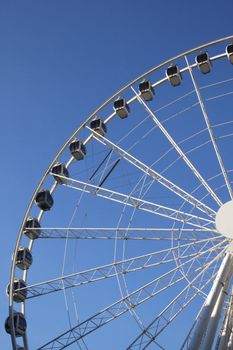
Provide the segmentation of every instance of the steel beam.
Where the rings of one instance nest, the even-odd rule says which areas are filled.
[[[225,256],[223,260],[219,270],[212,287],[205,301],[204,306],[200,315],[193,333],[193,334],[188,350],[195,350],[200,349],[201,343],[208,327],[209,321],[215,305],[219,297],[221,290],[225,285],[227,280],[229,279],[232,272],[231,263],[232,265],[232,253],[228,251]]]

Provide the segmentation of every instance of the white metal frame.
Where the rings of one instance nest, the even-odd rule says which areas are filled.
[[[131,88],[134,92],[135,96],[127,102],[129,104],[136,100],[140,102],[169,141],[173,147],[206,189],[209,194],[213,197],[217,204],[221,206],[221,200],[172,137],[153,112],[137,93],[133,86],[142,79],[158,69],[165,66],[178,59],[184,57],[186,60],[187,66],[180,70],[183,72],[187,71],[190,73],[199,102],[222,173],[231,198],[233,197],[232,188],[217,145],[200,93],[195,81],[192,71],[197,65],[188,63],[187,56],[206,47],[231,40],[233,40],[233,36],[229,36],[185,52],[151,69],[128,84],[111,97],[94,112],[90,116],[70,137],[55,157],[37,186],[26,211],[17,239],[12,262],[10,281],[9,306],[9,313],[11,320],[12,335],[11,335],[13,350],[17,350],[17,345],[13,320],[14,307],[13,292],[13,283],[15,278],[16,262],[16,256],[22,240],[25,223],[34,204],[34,200],[38,191],[42,186],[52,167],[59,159],[70,143],[76,136],[82,128],[86,127],[90,120],[104,108],[108,104],[112,102],[117,96],[122,94],[126,89]],[[66,186],[83,191],[115,201],[125,205],[131,206],[137,209],[164,216],[169,219],[189,224],[193,226],[190,230],[210,232],[216,233],[213,220],[215,214],[214,210],[210,208],[192,195],[188,193],[154,170],[131,155],[109,140],[105,137],[98,136],[94,133],[85,140],[84,145],[94,137],[142,171],[142,172],[161,184],[207,215],[210,219],[194,215],[167,207],[138,198],[113,191],[74,179],[69,179]],[[135,291],[129,297],[119,301],[111,306],[116,314],[111,314],[108,308],[100,312],[108,314],[109,320],[134,307],[148,298],[148,293],[145,299],[141,298],[141,292]],[[201,289],[198,292],[192,285],[209,267],[213,263],[222,257],[222,250],[211,262],[206,264],[203,268],[186,287],[159,316],[160,320],[168,309],[188,291],[193,293],[188,300],[184,297],[182,310],[200,293]],[[208,318],[206,315],[202,316],[206,311],[205,307],[199,317],[205,325],[205,330],[210,328],[210,333],[214,330],[208,322],[209,315],[213,310],[213,302],[219,295],[219,279],[225,277],[219,272],[216,276],[211,292],[206,301],[212,305],[208,309]],[[86,328],[85,321],[73,329],[69,330],[69,338],[65,332],[65,342],[78,339],[83,337],[83,332]],[[119,267],[122,263],[125,269],[125,263],[129,263],[128,272],[134,272],[132,266],[137,259],[145,261],[143,267],[151,267],[150,263],[147,263],[153,256],[161,252],[153,253],[148,256],[135,257],[124,262],[119,262]],[[141,337],[140,340],[140,349],[147,347],[156,337],[148,327],[144,332],[142,336],[150,339],[146,346],[142,347]],[[224,276],[225,272],[226,261],[231,260],[231,253],[227,253],[220,270]],[[200,343],[200,337],[197,333],[199,321],[195,328],[192,344]],[[217,235],[213,238],[217,243],[214,248],[223,246],[224,250],[227,240],[216,241],[220,238]],[[168,80],[166,77],[160,80],[151,85],[156,87]],[[26,333],[23,338],[23,342],[25,350],[29,349]],[[211,61],[226,57],[226,53],[211,57]],[[117,272],[111,272],[112,265],[105,273],[105,277],[109,277]],[[116,115],[113,113],[104,121],[107,123]],[[31,252],[34,242],[30,239],[28,247]],[[25,304],[21,303],[21,312],[25,315]],[[55,182],[50,191],[52,194],[58,185]],[[46,229],[41,229],[42,237],[46,238]],[[28,271],[23,272],[23,280],[27,280]],[[61,345],[59,337],[51,342]],[[139,289],[144,291],[152,285],[149,284]],[[159,291],[155,292],[150,290],[150,297],[154,296]],[[211,282],[214,277],[213,275],[202,287]],[[173,276],[167,283],[176,283]],[[199,241],[195,241],[186,246],[197,245]],[[41,220],[43,213],[41,210],[37,218]],[[72,157],[67,163],[68,168],[73,161]],[[139,235],[134,239],[148,239]],[[95,326],[96,326],[92,319],[86,321]],[[181,310],[179,310],[172,316],[175,318]],[[69,278],[78,277],[76,276],[62,278],[68,281]],[[35,286],[31,286],[29,289],[36,291]],[[184,278],[184,276],[177,278],[177,282]],[[59,229],[54,228],[52,233],[59,231]],[[195,253],[191,259],[197,259]],[[220,297],[219,306],[223,300]],[[182,265],[178,265],[177,272]],[[153,325],[159,320],[156,318]],[[141,299],[136,299],[139,294]],[[194,349],[193,344],[189,349]],[[124,273],[121,269],[118,273]],[[142,231],[136,229],[137,233]],[[99,229],[106,232],[106,229]],[[188,230],[186,228],[178,230]],[[120,239],[124,239],[123,234]],[[63,343],[63,345],[67,346],[67,343]],[[161,236],[156,238],[163,239]],[[127,227],[127,233],[130,231]],[[85,270],[83,274],[88,273]],[[151,283],[157,283],[153,280]],[[133,345],[127,349],[133,348]],[[169,254],[173,251],[170,249]],[[165,259],[162,263],[166,263]],[[166,274],[163,278],[167,278]],[[159,263],[155,261],[154,264]],[[199,254],[205,254],[205,252]]]

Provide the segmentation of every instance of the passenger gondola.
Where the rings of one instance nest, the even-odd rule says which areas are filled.
[[[54,202],[49,190],[43,189],[36,194],[35,201],[37,205],[41,210],[46,211],[50,210],[53,205]]]
[[[41,227],[41,226],[39,222],[36,218],[30,217],[28,217],[25,223],[24,230],[24,234],[29,238],[33,240],[38,238],[40,234],[40,230],[37,229]]]
[[[13,321],[15,332],[16,337],[20,337],[24,335],[26,331],[27,325],[25,318],[23,314],[19,312],[15,312],[13,317]],[[5,323],[5,329],[8,334],[12,334],[11,321],[10,315],[6,320]]]
[[[76,160],[80,160],[84,159],[84,158],[86,154],[86,148],[82,141],[77,139],[75,139],[70,143],[69,148],[72,155]]]
[[[19,269],[24,270],[28,270],[31,265],[33,261],[32,255],[28,248],[22,247],[21,246],[18,250],[16,258],[16,265]]]
[[[65,165],[61,163],[58,163],[54,165],[51,170],[52,174],[52,175],[57,182],[57,183],[62,184],[68,183],[67,182],[67,180],[63,178],[61,178],[64,177],[68,178],[69,177],[69,173],[68,170]],[[56,175],[61,175],[59,176]]]
[[[90,128],[100,135],[103,136],[104,136],[107,131],[107,128],[104,122],[101,118],[97,118],[93,120],[92,120],[90,124]]]
[[[227,57],[230,63],[233,64],[233,44],[230,44],[226,47],[226,51]]]
[[[121,97],[118,97],[117,100],[114,101],[114,109],[117,115],[122,119],[126,118],[128,115],[130,111],[130,109],[125,99]]]
[[[27,295],[27,291],[25,282],[21,279],[15,279],[13,285],[13,300],[18,303],[21,302],[22,302],[26,299]],[[8,284],[7,289],[7,294],[9,297],[10,288],[10,284]]]
[[[199,70],[204,74],[206,74],[210,72],[211,70],[211,63],[207,52],[201,52],[200,54],[196,56],[195,60],[197,64]]]
[[[181,84],[182,77],[180,73],[179,69],[177,65],[172,65],[168,67],[166,71],[166,75],[168,78],[172,86],[177,86]]]
[[[153,98],[154,94],[154,90],[150,81],[148,80],[144,80],[139,84],[139,88],[140,96],[146,101],[151,101]]]

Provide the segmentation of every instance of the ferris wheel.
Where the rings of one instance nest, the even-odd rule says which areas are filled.
[[[143,74],[128,84],[105,102],[74,132],[55,157],[37,186],[26,211],[13,254],[10,281],[6,291],[9,296],[9,314],[5,323],[5,330],[10,334],[13,350],[44,349],[140,349],[203,349],[233,349],[233,291],[232,287],[233,261],[233,224],[231,219],[233,211],[233,170],[232,157],[233,135],[232,101],[233,93],[233,35],[195,48],[166,61]]]

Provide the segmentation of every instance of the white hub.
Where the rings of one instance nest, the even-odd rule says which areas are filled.
[[[216,215],[215,222],[218,232],[225,236],[225,237],[233,239],[233,200],[231,200],[222,205],[219,209]]]

